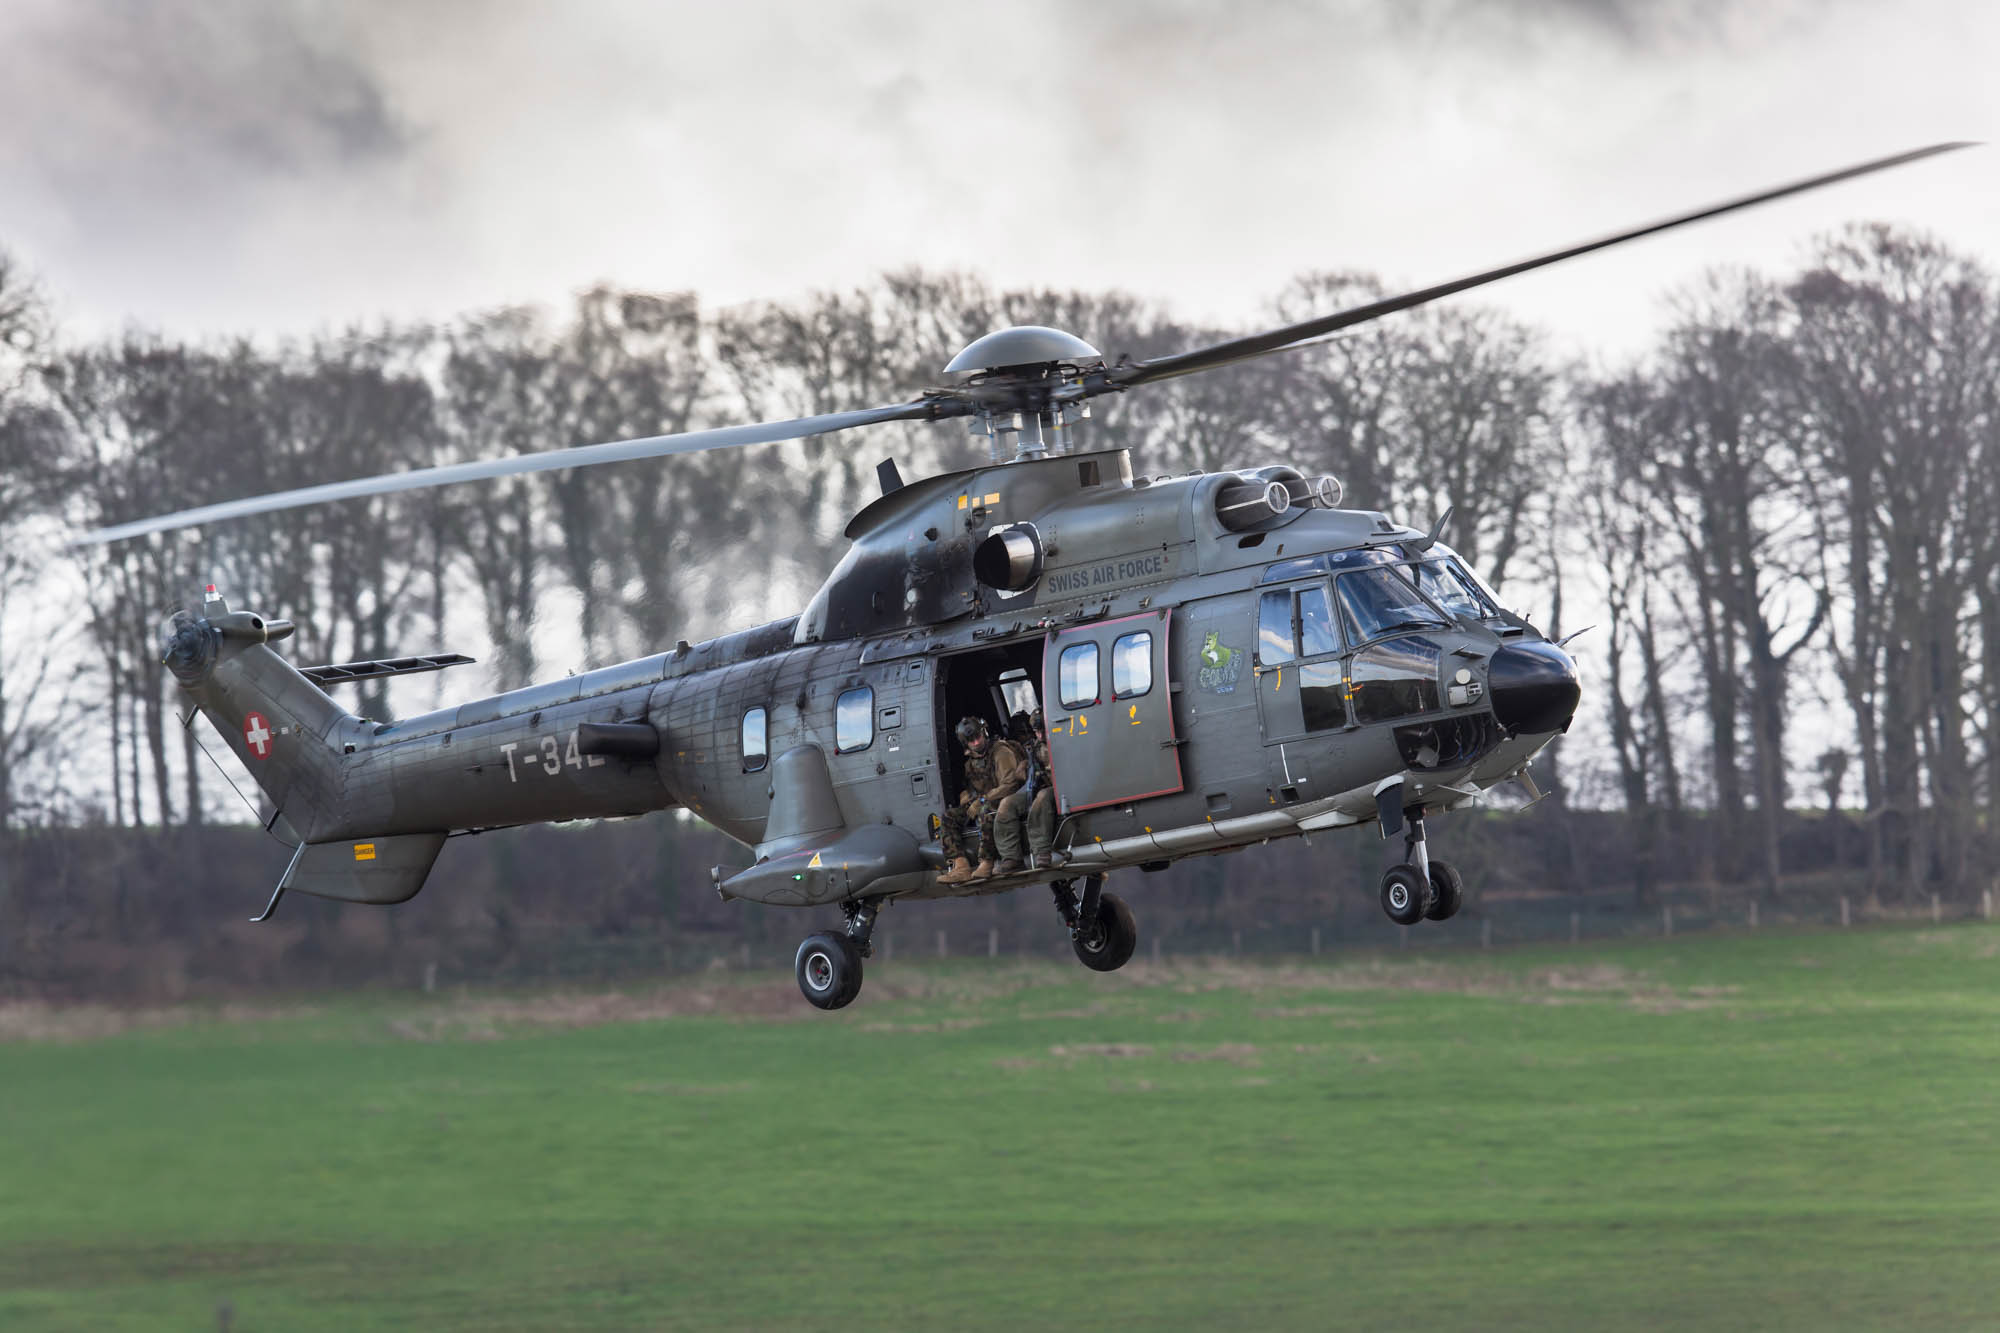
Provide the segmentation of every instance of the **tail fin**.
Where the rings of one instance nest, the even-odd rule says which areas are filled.
[[[211,585],[200,617],[178,610],[165,630],[164,663],[203,714],[207,716],[300,841],[311,842],[338,835],[343,803],[343,754],[352,751],[361,722],[267,645],[292,633],[290,622],[269,620],[248,612],[232,612]]]

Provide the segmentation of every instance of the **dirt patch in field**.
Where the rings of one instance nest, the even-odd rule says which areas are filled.
[[[0,1002],[0,1042],[71,1042],[101,1039],[133,1031],[162,1029],[203,1022],[241,1023],[317,1013],[316,1008],[283,1008],[242,1004],[121,1007],[91,1004],[55,1005],[37,1001]]]
[[[959,1031],[986,1026],[993,1020],[982,1018],[956,1018],[925,1022],[894,1023],[890,1022],[872,1022],[859,1025],[862,1031],[880,1033],[938,1033]]]
[[[1257,993],[1306,990],[1329,991],[1386,991],[1503,996],[1537,992],[1612,993],[1635,988],[1643,979],[1626,969],[1604,964],[1542,969],[1524,973],[1415,960],[1371,959],[1320,967],[1295,964],[1266,965],[1228,960],[1188,960],[1162,969],[1166,983],[1187,994],[1238,991]],[[1286,1017],[1285,1009],[1273,1009],[1259,1016]]]
[[[1208,1062],[1224,1062],[1241,1067],[1252,1068],[1261,1066],[1257,1046],[1247,1043],[1224,1043],[1213,1048],[1197,1050],[1192,1049],[1175,1051],[1171,1057],[1174,1061],[1185,1063]]]
[[[1050,1047],[1050,1055],[1056,1059],[1073,1060],[1080,1058],[1102,1058],[1111,1059],[1144,1057],[1153,1054],[1153,1047],[1131,1043],[1079,1043],[1066,1045],[1058,1045]]]

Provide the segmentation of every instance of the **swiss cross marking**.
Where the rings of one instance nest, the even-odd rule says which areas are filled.
[[[260,759],[266,758],[270,755],[272,734],[265,719],[258,713],[253,711],[244,719],[244,733],[246,742],[255,756]]]

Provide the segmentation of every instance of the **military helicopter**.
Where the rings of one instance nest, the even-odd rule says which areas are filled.
[[[163,631],[163,663],[269,797],[269,829],[297,847],[259,921],[291,890],[357,903],[396,904],[417,894],[449,836],[509,826],[686,808],[748,849],[710,874],[722,898],[843,910],[846,930],[809,934],[795,955],[798,986],[815,1007],[837,1010],[857,997],[879,910],[889,902],[1048,885],[1079,960],[1097,971],[1123,966],[1138,941],[1131,909],[1103,886],[1109,873],[1375,821],[1406,853],[1381,879],[1381,906],[1399,924],[1451,917],[1463,901],[1460,873],[1428,853],[1425,820],[1512,781],[1537,794],[1527,766],[1570,723],[1582,693],[1572,657],[1503,603],[1433,527],[1419,531],[1372,510],[1344,508],[1340,483],[1281,464],[1170,478],[1138,475],[1128,450],[1071,451],[1067,434],[1094,398],[1309,345],[1367,321],[1636,238],[1966,146],[1949,142],[1866,162],[1338,313],[1169,356],[1111,362],[1079,337],[1050,327],[1008,327],[973,341],[945,367],[946,384],[889,406],[451,465],[243,499],[93,531],[77,541],[102,542],[311,504],[492,477],[815,436],[887,422],[965,418],[991,443],[988,465],[905,483],[892,459],[878,468],[881,494],[846,525],[849,549],[801,614],[660,654],[381,725],[353,715],[327,693],[338,682],[439,670],[470,660],[453,653],[297,669],[273,650],[293,625],[229,606],[211,585],[198,613],[177,611]],[[1049,859],[970,881],[942,875],[944,819],[964,786],[965,757],[950,741],[954,721],[982,717],[997,730],[1035,708],[1044,711],[1057,826]]]

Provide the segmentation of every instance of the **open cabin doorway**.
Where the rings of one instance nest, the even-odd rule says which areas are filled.
[[[1024,736],[1028,718],[1040,704],[1045,639],[1038,637],[955,654],[940,659],[936,675],[936,734],[941,738],[939,768],[944,777],[943,795],[946,805],[955,802],[964,788],[964,755],[956,740],[955,729],[960,720],[971,715],[982,718],[993,735],[1014,740],[1026,751]]]

